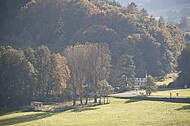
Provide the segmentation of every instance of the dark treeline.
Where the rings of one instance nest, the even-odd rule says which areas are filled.
[[[95,94],[95,102],[97,102],[96,95],[98,90],[96,89],[98,81],[102,81],[103,84],[108,85],[101,80],[107,80],[114,87],[119,87],[126,88],[127,84],[131,88],[133,85],[130,79],[135,77],[135,70],[143,70],[155,77],[159,77],[174,71],[177,65],[177,58],[185,46],[185,42],[180,29],[173,25],[168,25],[162,22],[156,20],[152,16],[148,17],[148,13],[145,9],[139,10],[134,2],[125,7],[121,7],[117,2],[113,2],[94,0],[32,0],[27,2],[19,0],[9,1],[3,0],[1,6],[1,12],[0,17],[3,19],[0,24],[1,29],[0,34],[0,45],[3,46],[1,50],[1,82],[2,90],[7,89],[1,92],[1,97],[3,99],[2,105],[20,104],[23,99],[27,102],[31,100],[49,101],[54,100],[60,96],[72,98],[74,104],[77,97],[88,99],[87,93],[92,92]],[[5,64],[10,64],[10,66],[4,67]],[[70,87],[66,82],[71,83]],[[22,95],[27,91],[27,95]],[[18,91],[15,89],[20,86]],[[84,58],[78,58],[84,55]],[[102,58],[106,55],[106,59]],[[9,44],[13,47],[8,47]],[[57,55],[51,53],[58,53]],[[76,64],[83,64],[81,66]],[[124,73],[126,76],[122,77]],[[90,42],[88,45],[86,42]],[[18,97],[16,100],[14,97]],[[18,100],[21,97],[21,101]],[[61,73],[63,71],[66,73]]]
[[[1,88],[0,95],[0,106],[16,106],[20,105],[27,104],[31,101],[36,99],[42,101],[49,101],[50,99],[54,99],[54,92],[53,90],[56,71],[56,67],[57,63],[55,55],[50,53],[49,49],[45,46],[38,47],[35,51],[31,48],[27,48],[26,50],[22,51],[21,49],[17,50],[9,46],[7,47],[1,47],[0,54],[0,72],[1,70],[0,79],[0,84]]]
[[[179,72],[179,76],[172,84],[171,82],[169,86],[174,87],[178,87],[185,88],[183,87],[189,88],[190,86],[190,76],[189,78],[190,72],[190,46],[188,46],[181,52],[183,53],[179,56],[178,61],[178,65],[177,69]]]

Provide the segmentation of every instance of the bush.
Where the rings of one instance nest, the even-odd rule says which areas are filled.
[[[167,87],[168,88],[175,88],[176,86],[177,85],[173,82],[172,82],[168,84]]]
[[[120,93],[126,91],[130,91],[134,88],[130,86],[123,86],[118,88],[117,89],[116,87],[114,91],[118,93]]]
[[[168,86],[165,84],[161,85],[160,86],[159,84],[158,89],[164,89]]]

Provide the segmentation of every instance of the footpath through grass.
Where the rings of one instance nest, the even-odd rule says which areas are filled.
[[[0,116],[0,125],[3,126],[11,125],[20,126],[70,126],[74,125],[81,126],[111,126],[109,125],[116,126],[143,126],[141,125],[148,126],[166,126],[170,125],[179,126],[190,126],[190,105],[188,101],[184,103],[179,101],[179,102],[164,100],[156,101],[152,99],[147,99],[145,100],[137,98],[129,98],[123,97],[125,98],[111,98],[111,102],[112,103],[98,106],[81,108],[68,110],[61,112],[25,112],[19,111],[12,113],[5,114]]]

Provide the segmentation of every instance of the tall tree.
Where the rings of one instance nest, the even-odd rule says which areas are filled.
[[[96,104],[97,100],[97,83],[99,80],[103,80],[108,78],[109,76],[109,70],[108,70],[109,68],[111,59],[110,52],[108,45],[109,44],[103,43],[99,43],[101,44],[95,44],[94,49],[92,51],[91,57],[90,57],[92,61],[92,65],[91,63],[93,69],[92,70],[92,75],[91,75],[92,77],[94,93],[95,94],[94,101]]]
[[[131,86],[133,86],[133,82],[132,81],[134,80],[135,76],[135,68],[134,64],[133,57],[128,55],[129,54],[125,54],[121,56],[120,57],[118,60],[117,66],[117,70],[120,72],[119,76],[121,85],[123,85],[123,89],[124,88],[127,86],[133,87]]]
[[[56,55],[57,62],[56,69],[56,82],[54,88],[56,94],[61,94],[66,87],[67,86],[67,82],[70,77],[70,71],[67,65],[67,61],[66,58],[59,53]]]
[[[0,99],[1,101],[0,106],[6,107],[9,106],[16,106],[26,104],[28,104],[30,100],[30,96],[31,98],[29,91],[31,84],[30,86],[32,75],[34,74],[34,70],[33,66],[29,61],[28,63],[24,55],[23,51],[19,50],[17,50],[9,46],[7,47],[1,47],[0,52],[0,86],[1,84]]]
[[[102,96],[104,99],[104,105],[105,103],[105,99],[106,95],[108,97],[109,94],[112,93],[113,89],[111,85],[109,85],[109,83],[105,80],[100,80],[102,81],[98,81],[97,86],[97,91],[100,96],[99,103],[100,104],[102,104],[101,99]]]
[[[165,23],[165,18],[162,16],[160,16],[158,23],[159,27],[163,26]]]
[[[87,87],[87,90],[86,95],[88,95],[90,85],[89,84],[91,79],[92,83],[92,88],[94,92],[95,96],[95,102],[97,102],[97,82],[98,80],[102,80],[108,78],[109,74],[107,73],[109,72],[108,69],[110,62],[111,58],[110,56],[110,52],[107,44],[102,43],[100,44],[90,44],[88,43],[84,45],[77,45],[68,47],[63,53],[66,57],[68,62],[69,69],[71,70],[71,80],[73,96],[73,104],[74,106],[76,104],[76,100],[77,92],[80,97],[80,101],[82,105],[83,104],[82,100],[84,93],[85,95],[84,88],[85,87]],[[86,96],[86,104],[88,100],[88,96]]]
[[[138,12],[137,5],[133,2],[131,3],[127,6],[127,9],[128,13],[133,14]]]
[[[155,79],[150,75],[148,75],[147,80],[145,81],[147,81],[145,86],[146,92],[146,94],[150,95],[151,93],[157,90],[156,83],[155,84]]]
[[[35,52],[36,61],[36,65],[34,67],[36,68],[37,72],[36,78],[37,80],[37,85],[35,87],[35,96],[37,100],[42,100],[40,101],[47,100],[51,95],[51,93],[50,93],[53,89],[54,82],[53,81],[56,73],[55,68],[56,70],[56,62],[54,56],[52,56],[47,46],[41,46],[37,48]]]
[[[147,17],[148,15],[148,14],[147,10],[143,8],[143,9],[140,10],[140,14],[141,13],[143,17]]]
[[[185,31],[189,30],[190,26],[189,22],[187,17],[182,17],[180,21],[179,27],[183,30]]]
[[[179,87],[183,87],[185,86],[190,87],[190,80],[189,76],[190,72],[190,57],[189,59],[190,55],[190,46],[187,46],[183,51],[181,55],[179,56],[178,61],[178,71],[180,72],[179,76],[176,81],[177,82],[177,86]]]
[[[68,62],[69,69],[71,70],[71,82],[72,86],[73,102],[73,106],[75,106],[76,102],[77,94],[77,92],[80,97],[80,101],[82,105],[83,103],[83,99],[82,101],[83,95],[83,90],[84,92],[83,85],[85,84],[86,74],[85,72],[86,68],[89,65],[85,64],[87,63],[86,57],[87,58],[86,54],[87,49],[85,45],[77,45],[75,46],[71,46],[66,49],[63,53],[66,57]]]

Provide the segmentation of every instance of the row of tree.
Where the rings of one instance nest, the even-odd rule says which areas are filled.
[[[97,44],[93,44],[87,43],[84,45],[78,44],[78,45],[67,47],[64,51],[62,55],[60,53],[56,54],[51,54],[49,50],[46,46],[41,46],[36,49],[28,48],[23,51],[21,49],[17,50],[9,46],[7,47],[2,46],[0,50],[0,90],[0,106],[14,106],[27,104],[31,101],[34,100],[47,102],[59,100],[69,100],[73,99],[73,104],[74,106],[79,95],[81,105],[83,102],[83,98],[86,97],[86,105],[88,102],[88,98],[90,93],[94,93],[94,102],[97,102],[97,95],[104,92],[104,96],[110,94],[113,90],[106,80],[109,76],[109,70],[111,58],[109,49],[107,44],[103,43]],[[97,83],[103,80],[107,83]],[[98,88],[102,86],[102,84],[104,88]]]
[[[108,47],[108,44],[104,43],[96,44],[98,43],[93,44],[87,43],[84,45],[79,44],[77,45],[68,47],[64,50],[63,54],[67,59],[68,65],[71,71],[71,76],[70,83],[72,84],[71,87],[73,98],[73,106],[74,104],[75,106],[76,102],[77,95],[79,95],[81,105],[82,103],[83,105],[83,98],[85,95],[86,99],[86,104],[88,103],[88,99],[90,91],[91,92],[93,92],[94,96],[94,100],[95,104],[97,102],[98,86],[98,81],[105,80],[109,79],[109,70],[111,58],[110,53],[110,51]],[[102,90],[106,90],[104,89],[99,89],[99,94]],[[110,85],[104,85],[105,88]]]
[[[56,77],[56,69],[57,63],[55,54],[51,54],[48,48],[45,46],[38,47],[35,51],[31,48],[27,48],[26,50],[22,51],[21,49],[17,50],[9,46],[6,47],[1,47],[0,54],[0,87],[1,85],[0,97],[1,103],[0,101],[0,106],[14,106],[26,104],[33,100],[48,101],[54,99],[54,95],[56,91],[55,92],[54,88]]]

